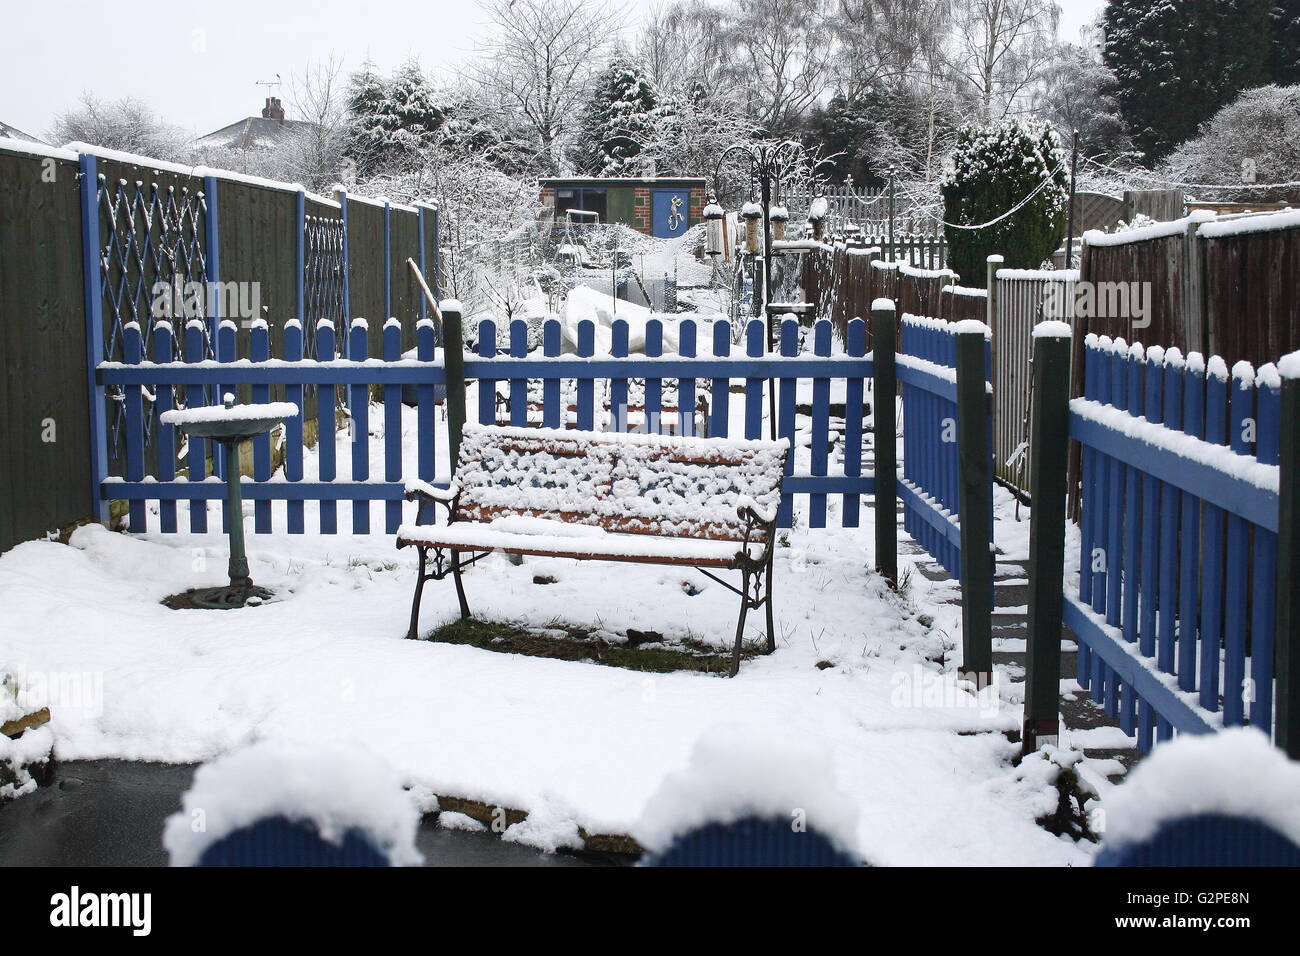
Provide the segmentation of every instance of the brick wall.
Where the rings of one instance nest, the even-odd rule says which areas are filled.
[[[652,216],[651,187],[647,185],[637,185],[634,191],[633,222],[633,228],[646,235],[650,235],[652,231]]]

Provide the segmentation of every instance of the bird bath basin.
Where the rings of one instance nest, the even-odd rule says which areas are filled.
[[[300,410],[292,403],[275,403],[235,405],[233,394],[224,395],[223,405],[166,411],[160,417],[162,423],[181,427],[189,437],[218,441],[225,449],[227,496],[227,512],[229,520],[230,554],[228,570],[230,581],[228,586],[200,589],[189,593],[189,605],[196,608],[223,609],[242,607],[252,599],[257,603],[274,596],[268,589],[255,586],[249,576],[244,542],[239,443],[270,432],[286,418],[297,416]]]

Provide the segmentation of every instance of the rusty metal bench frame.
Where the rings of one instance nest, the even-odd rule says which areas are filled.
[[[776,650],[772,602],[774,549],[777,535],[775,511],[770,517],[759,514],[751,504],[737,508],[737,516],[744,537],[735,541],[737,551],[731,559],[704,562],[668,556],[633,556],[615,553],[584,553],[580,555],[529,547],[479,547],[467,549],[431,540],[410,539],[398,534],[397,547],[416,546],[420,558],[407,638],[418,637],[418,620],[424,585],[427,580],[441,580],[450,575],[454,579],[462,620],[471,617],[462,577],[464,570],[493,552],[512,554],[645,564],[691,567],[742,598],[731,657],[729,677],[738,673],[745,623],[749,611],[766,610],[766,654]],[[441,506],[447,511],[447,526],[467,520],[486,525],[489,521],[469,517],[460,510],[461,489],[455,479],[448,490],[428,486],[407,488],[406,499],[419,502],[418,516],[431,506]],[[674,536],[643,532],[624,526],[619,531],[671,541],[716,541],[720,539],[701,536]],[[707,569],[740,571],[742,579],[739,588]],[[600,432],[578,433],[594,444],[600,444]],[[762,545],[761,557],[751,557],[750,545]],[[735,464],[716,464],[717,468],[730,469]]]

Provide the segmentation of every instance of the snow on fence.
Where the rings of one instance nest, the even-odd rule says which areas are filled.
[[[367,322],[357,318],[349,327],[347,357],[337,357],[332,322],[317,324],[317,357],[305,356],[301,323],[290,321],[283,328],[285,360],[271,360],[268,324],[254,323],[252,360],[234,359],[234,323],[221,323],[216,360],[202,357],[202,322],[190,322],[185,333],[194,346],[186,361],[146,362],[139,324],[125,326],[125,361],[100,363],[98,381],[123,393],[127,475],[104,479],[98,491],[107,499],[128,501],[131,531],[145,530],[148,501],[159,501],[160,527],[164,533],[178,531],[177,503],[189,501],[189,530],[206,531],[206,502],[225,499],[222,462],[207,476],[201,440],[187,448],[190,474],[180,475],[175,458],[163,454],[152,467],[146,457],[146,395],[160,411],[174,407],[181,388],[190,408],[236,388],[249,387],[254,401],[267,401],[274,388],[301,408],[304,388],[316,387],[319,407],[286,420],[283,474],[272,475],[270,435],[253,439],[253,479],[243,484],[243,496],[254,501],[256,534],[273,532],[271,501],[288,502],[288,533],[305,533],[304,503],[319,502],[319,532],[337,533],[337,503],[351,501],[352,532],[369,533],[371,502],[384,502],[384,528],[394,534],[402,519],[405,477],[446,484],[448,475],[435,479],[435,387],[447,382],[441,351],[435,359],[435,327],[431,320],[419,322],[417,357],[402,358],[400,323],[392,319],[383,327],[383,359],[369,358]],[[609,355],[595,355],[595,326],[589,319],[579,323],[577,355],[562,355],[559,319],[545,321],[541,353],[528,351],[528,322],[514,319],[502,346],[493,320],[479,323],[477,354],[464,356],[464,380],[477,384],[477,420],[483,424],[496,423],[498,396],[503,390],[511,426],[528,425],[530,381],[542,383],[542,426],[629,431],[634,425],[627,413],[630,386],[643,395],[640,428],[694,435],[698,399],[706,398],[708,436],[764,438],[765,387],[773,379],[778,399],[777,435],[792,441],[796,453],[788,458],[779,525],[792,526],[794,494],[810,496],[809,526],[826,527],[830,496],[842,496],[841,523],[858,527],[861,495],[874,493],[874,475],[863,470],[864,395],[873,371],[862,320],[850,323],[848,349],[834,350],[830,322],[821,321],[801,347],[797,319],[782,321],[778,354],[766,353],[764,327],[757,319],[748,324],[743,355],[733,355],[729,322],[700,323],[685,318],[677,325],[678,352],[664,353],[664,321],[647,321],[645,356],[629,356],[627,320],[615,319]],[[317,442],[318,476],[304,480],[304,429],[313,423],[322,437],[334,434],[336,415],[346,405],[351,425],[350,467],[341,478],[333,440]],[[418,451],[413,475],[404,470],[402,452],[402,388],[413,386],[417,393]],[[383,416],[382,478],[372,477],[370,416]],[[170,324],[155,325],[155,354],[170,355]],[[677,401],[670,422],[664,419],[664,380],[676,383]],[[179,439],[171,425],[155,424],[162,448]],[[738,421],[732,417],[732,381],[742,389]],[[572,379],[573,408],[560,399],[565,382]],[[374,387],[383,395],[372,402]]]
[[[1241,361],[1230,372],[1222,359],[1138,345],[1089,334],[1085,344],[1083,395],[1070,403],[1070,435],[1082,445],[1082,512],[1078,580],[1066,585],[1064,619],[1079,637],[1078,680],[1144,751],[1175,733],[1203,733],[1248,723],[1268,734],[1274,721],[1274,659],[1279,513],[1280,376],[1271,363],[1256,371]]]

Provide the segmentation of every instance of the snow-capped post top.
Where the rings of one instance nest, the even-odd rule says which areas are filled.
[[[892,299],[882,297],[874,300],[871,306],[871,311],[895,311],[895,304]]]
[[[725,726],[709,731],[696,742],[687,768],[665,778],[630,834],[652,853],[668,851],[675,839],[707,824],[727,825],[748,817],[805,823],[808,832],[817,832],[842,851],[858,859],[857,808],[836,786],[834,768],[828,755],[800,738],[761,736],[739,727]]]
[[[770,208],[770,219],[774,221],[788,221],[790,217],[788,209],[785,206],[777,205]]]
[[[828,215],[829,204],[825,196],[818,196],[813,199],[810,205],[807,220],[814,222],[824,220]]]
[[[991,329],[984,323],[974,319],[967,319],[953,323],[951,327],[953,334],[981,334],[986,340],[991,338]]]
[[[463,313],[462,305],[459,299],[446,298],[439,301],[439,309],[441,313],[450,312]]]
[[[228,835],[266,819],[281,815],[293,821],[313,823],[323,840],[339,845],[350,830],[359,830],[396,866],[419,865],[424,861],[414,845],[420,814],[416,802],[394,769],[360,743],[313,743],[264,740],[199,767],[182,802],[182,809],[167,820],[162,838],[172,866],[195,866],[210,847]],[[197,833],[193,825],[196,812],[201,810],[205,826]]]
[[[223,394],[223,404],[226,409],[230,409],[233,408],[235,401],[235,395],[229,391]]]
[[[711,220],[722,219],[725,214],[723,209],[712,196],[709,203],[704,208],[702,214],[704,219]]]
[[[1182,735],[1158,747],[1106,799],[1107,812],[1105,846],[1111,849],[1152,837],[1164,823],[1204,814],[1219,814],[1258,820],[1300,846],[1300,763],[1292,762],[1257,729],[1238,727],[1203,735]]]
[[[987,262],[991,264],[1002,264],[1005,260],[1004,256],[1000,254],[992,254],[987,257]]]
[[[1068,339],[1072,337],[1072,330],[1068,322],[1057,320],[1051,320],[1038,323],[1032,328],[1032,338],[1063,338]]]
[[[1289,353],[1282,357],[1277,364],[1277,370],[1283,379],[1295,379],[1300,378],[1300,350]]]
[[[762,208],[758,203],[751,201],[745,203],[742,207],[741,212],[741,216],[746,219],[756,219],[762,216]]]

